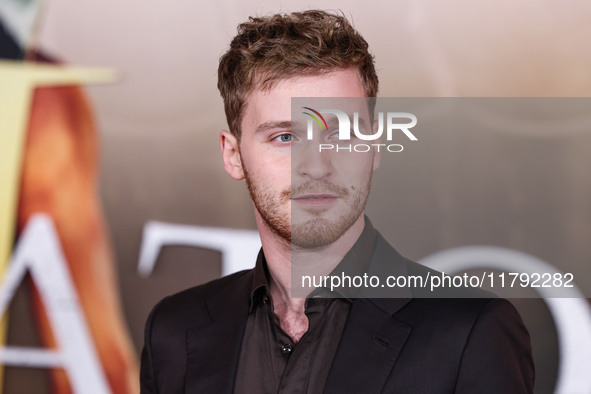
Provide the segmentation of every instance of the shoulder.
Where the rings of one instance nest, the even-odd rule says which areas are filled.
[[[508,300],[500,298],[455,298],[451,299],[427,298],[414,298],[392,317],[410,326],[410,332],[400,357],[401,367],[397,368],[393,376],[410,379],[409,387],[422,387],[425,383],[429,388],[423,392],[431,392],[434,386],[423,382],[426,377],[440,387],[447,387],[455,393],[478,393],[489,394],[504,393],[519,394],[532,393],[535,375],[529,334],[518,312]],[[409,378],[407,373],[408,369],[416,369],[424,379],[413,380],[414,374]]]
[[[170,307],[177,305],[185,305],[193,303],[197,301],[202,301],[218,293],[234,286],[239,282],[247,282],[252,279],[252,269],[248,270],[245,270],[220,278],[211,281],[201,285],[195,286],[166,297],[159,303]]]
[[[524,327],[518,312],[508,300],[500,298],[495,294],[477,287],[437,286],[433,289],[430,285],[432,281],[436,282],[444,276],[451,276],[413,261],[403,256],[382,237],[378,236],[376,251],[377,262],[385,266],[391,265],[400,274],[406,276],[407,283],[415,283],[409,289],[408,295],[411,300],[397,314],[397,319],[408,322],[413,328],[425,323],[433,329],[437,326],[437,330],[455,330],[466,338],[479,321],[490,327],[502,324],[513,326],[519,331],[523,331]]]
[[[461,364],[457,380],[456,389],[458,393],[471,393],[475,392],[488,393],[533,393],[535,370],[529,333],[517,311],[511,303],[505,299],[497,298],[484,305],[471,327],[469,334],[463,348]]]
[[[458,323],[466,328],[471,328],[479,319],[495,319],[508,320],[518,318],[521,323],[519,314],[511,302],[503,298],[498,297],[495,293],[476,287],[461,287],[457,288],[444,286],[431,290],[430,286],[412,288],[413,302],[409,304],[405,311],[409,317],[417,314],[426,315],[441,319],[453,319],[458,327]],[[425,278],[441,277],[445,274],[403,257],[407,268],[407,276],[419,276]]]
[[[396,318],[412,326],[414,335],[422,343],[426,341],[443,355],[440,364],[444,362],[455,368],[451,373],[456,376],[455,389],[457,393],[532,393],[533,389],[535,370],[529,333],[518,311],[509,300],[499,297],[492,293],[476,288],[442,292],[441,294],[450,294],[456,298],[439,297],[432,295],[428,298],[414,298],[396,314]],[[409,272],[429,273],[433,275],[438,273],[411,261]]]
[[[158,391],[157,387],[161,387],[160,392],[181,391],[185,375],[187,355],[187,334],[191,328],[205,326],[212,321],[212,315],[208,305],[209,300],[224,299],[225,304],[235,304],[235,300],[246,297],[252,279],[251,270],[239,272],[198,286],[193,287],[162,299],[152,310],[145,324],[144,339],[144,346],[142,352],[140,377],[142,393],[154,393]],[[166,391],[162,387],[167,387]]]
[[[484,331],[499,329],[501,326],[512,327],[511,331],[526,331],[520,316],[511,302],[502,298],[488,298],[479,297],[475,298],[414,298],[402,309],[398,312],[396,317],[414,327],[425,325],[442,332],[455,330],[462,333],[464,338],[468,337],[477,324],[482,325]]]
[[[246,287],[247,289],[252,279],[252,270],[244,270],[185,290],[163,298],[152,310],[147,320],[147,325],[151,325],[157,322],[170,322],[176,325],[186,326],[209,318],[209,312],[207,306],[207,300],[223,292],[233,292]]]
[[[498,298],[495,294],[477,287],[458,287],[450,286],[447,281],[443,280],[444,275],[448,279],[454,276],[430,268],[409,259],[403,256],[380,235],[379,231],[374,252],[371,263],[371,270],[381,276],[385,277],[389,275],[406,279],[401,286],[407,290],[407,297],[412,298]]]

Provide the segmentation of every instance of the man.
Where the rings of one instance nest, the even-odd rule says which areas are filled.
[[[263,246],[255,267],[163,299],[148,317],[142,361],[141,384],[143,393],[525,393],[533,392],[533,367],[528,333],[515,309],[507,301],[474,292],[475,298],[421,298],[420,290],[389,289],[378,298],[367,289],[317,288],[304,298],[292,298],[294,268],[312,268],[321,275],[331,274],[428,275],[431,271],[400,256],[371,225],[363,212],[369,193],[372,172],[379,167],[380,153],[373,151],[357,154],[316,154],[314,143],[335,139],[336,132],[316,133],[312,142],[306,140],[302,119],[292,119],[291,97],[349,97],[362,99],[377,96],[378,80],[367,44],[344,17],[320,11],[310,11],[252,19],[241,25],[227,53],[220,60],[218,85],[223,98],[230,131],[221,131],[220,142],[225,170],[236,180],[245,179],[253,201],[255,217]]]

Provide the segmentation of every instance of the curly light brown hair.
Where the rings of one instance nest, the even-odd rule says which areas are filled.
[[[378,78],[375,70],[373,57],[369,52],[367,43],[342,14],[335,14],[320,10],[308,10],[308,11],[274,15],[265,17],[250,17],[248,22],[240,24],[237,29],[238,33],[231,42],[230,48],[220,59],[218,71],[218,88],[223,99],[227,121],[231,132],[240,140],[242,115],[248,94],[256,88],[267,90],[280,80],[297,76],[318,75],[340,69],[357,68],[367,97],[376,97],[378,89]]]

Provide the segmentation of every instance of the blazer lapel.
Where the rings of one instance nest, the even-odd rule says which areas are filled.
[[[249,309],[249,294],[252,283],[252,271],[248,274],[243,276],[240,281],[208,300],[207,304],[211,320],[202,325],[191,328],[187,331],[187,366],[185,388],[185,393],[232,393],[238,360]]]
[[[412,300],[412,292],[407,288],[380,288],[362,289],[353,303],[339,347],[337,351],[327,383],[325,393],[362,393],[366,394],[381,393],[399,355],[412,329],[408,324],[397,319],[394,314]],[[378,234],[374,251],[368,269],[368,275],[378,275],[383,284],[388,275],[407,275],[407,262]]]
[[[327,383],[325,393],[362,393],[367,394],[380,393],[394,365],[399,354],[412,330],[410,326],[394,318],[374,302],[378,300],[364,299],[356,299],[352,306],[345,330],[335,357]],[[410,301],[409,299],[381,299],[380,303],[386,301],[390,307],[398,309]]]

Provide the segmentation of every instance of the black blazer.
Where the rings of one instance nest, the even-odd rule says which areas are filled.
[[[325,393],[402,393],[406,394],[433,393],[505,394],[533,392],[534,372],[529,335],[518,313],[509,301],[497,298],[416,298],[418,292],[397,288],[397,298],[355,298],[327,382]],[[147,320],[141,364],[141,393],[169,394],[174,393],[232,393],[242,339],[248,315],[253,270],[246,270],[187,290],[164,299],[154,308]],[[402,257],[379,235],[370,266],[396,275],[438,273]],[[376,268],[377,261],[390,263]],[[478,292],[475,296],[491,295]]]

